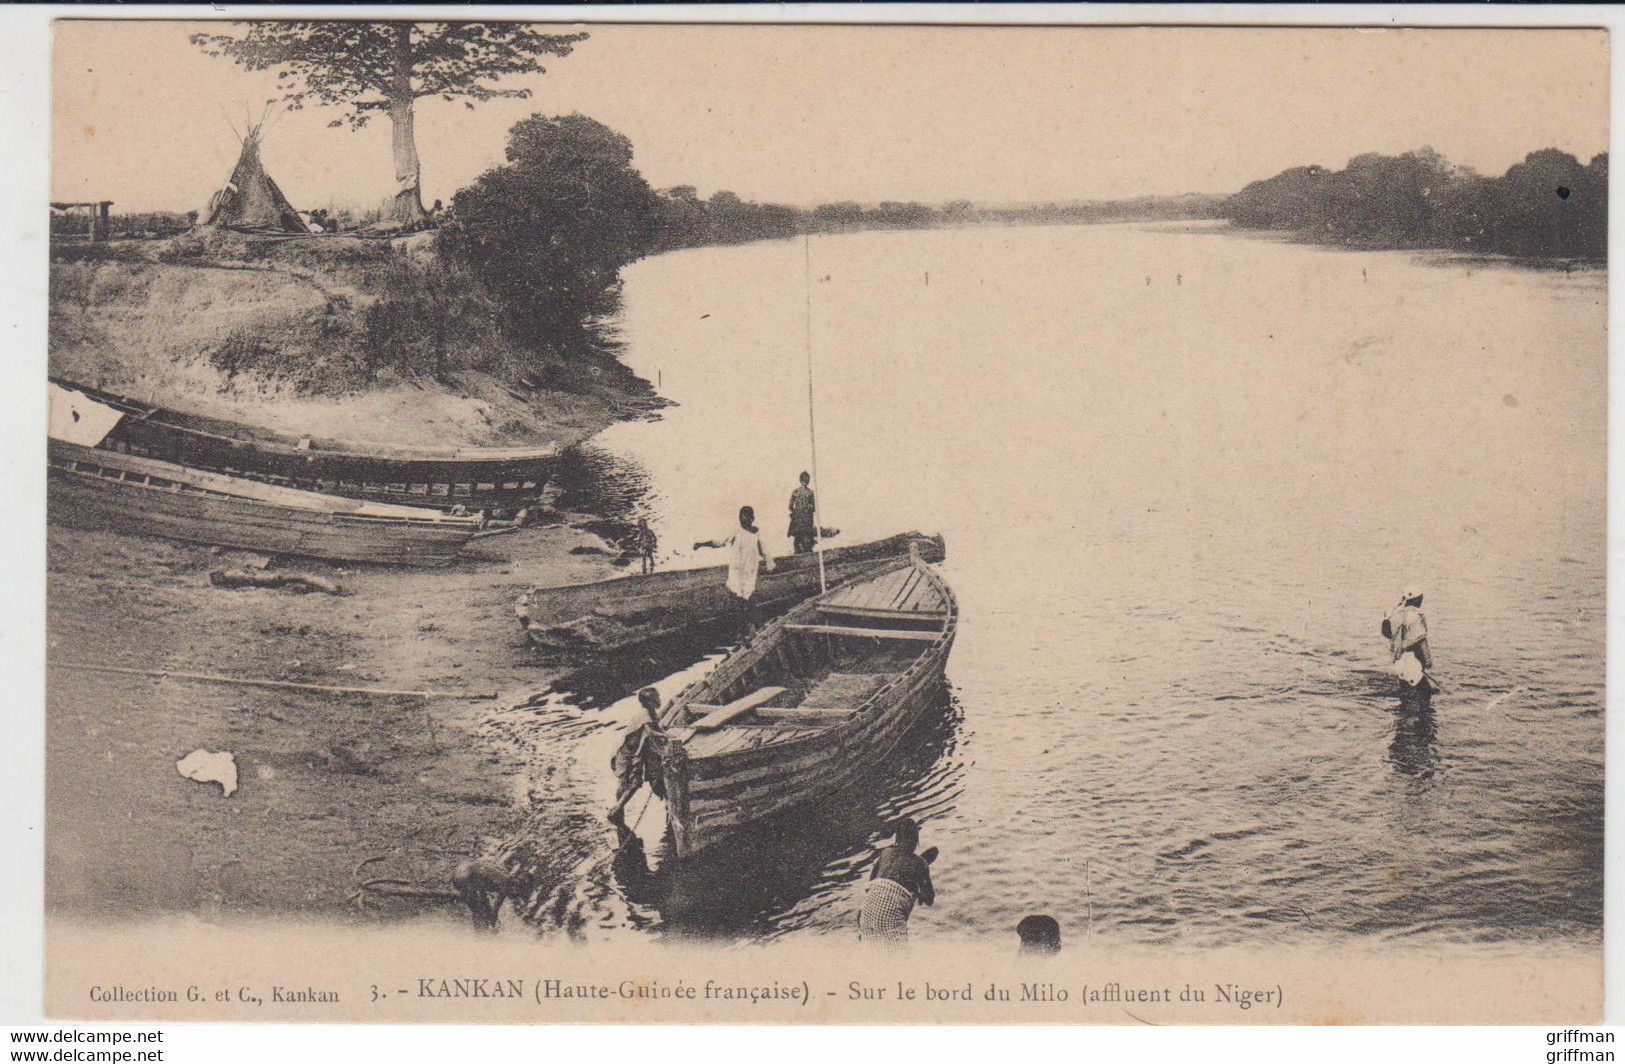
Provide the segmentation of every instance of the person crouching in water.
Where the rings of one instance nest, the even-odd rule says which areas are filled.
[[[1428,641],[1428,632],[1426,619],[1420,608],[1423,600],[1423,592],[1413,585],[1405,590],[1399,603],[1384,622],[1383,629],[1390,640],[1390,651],[1396,674],[1410,687],[1421,688],[1424,682],[1436,687],[1431,676],[1433,662]]]
[[[859,936],[861,941],[891,947],[906,945],[908,937],[908,922],[917,901],[930,906],[936,899],[928,865],[936,855],[935,847],[921,855],[915,852],[919,839],[919,827],[913,819],[903,817],[894,828],[894,844],[882,852],[874,867],[859,915]]]
[[[760,570],[764,566],[770,573],[774,568],[774,563],[763,547],[752,506],[743,506],[739,512],[739,528],[727,539],[698,542],[693,545],[695,550],[708,548],[729,550],[726,585],[733,598],[740,621],[741,630],[748,633],[754,629],[754,618],[751,611],[751,601],[755,591]]]

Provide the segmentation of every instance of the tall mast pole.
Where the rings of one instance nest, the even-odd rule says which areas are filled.
[[[814,543],[813,548],[818,563],[820,594],[827,592],[827,584],[822,547],[822,529],[819,511],[819,498],[822,488],[818,475],[814,395],[810,263],[810,233],[804,233],[804,287],[805,295],[804,318],[805,324],[804,331],[806,351],[809,425],[809,437],[811,449],[811,468],[814,491],[813,519],[814,523]]]

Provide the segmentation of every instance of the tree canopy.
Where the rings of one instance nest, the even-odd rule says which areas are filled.
[[[411,222],[422,216],[417,154],[412,130],[413,106],[417,99],[436,97],[446,101],[461,100],[466,106],[496,98],[530,98],[530,87],[498,85],[505,76],[544,73],[543,57],[567,57],[587,33],[548,33],[523,24],[492,22],[461,22],[257,21],[236,24],[236,33],[196,33],[189,39],[211,56],[227,58],[254,72],[275,69],[285,105],[298,110],[308,103],[345,108],[345,114],[328,125],[361,128],[380,113],[387,113],[393,122],[398,218]]]

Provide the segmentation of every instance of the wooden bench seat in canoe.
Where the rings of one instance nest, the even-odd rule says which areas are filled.
[[[704,712],[704,716],[694,722],[691,727],[697,731],[708,731],[713,730],[759,707],[786,692],[787,688],[770,686],[760,688],[740,698],[721,706],[695,704],[690,707],[690,712]]]

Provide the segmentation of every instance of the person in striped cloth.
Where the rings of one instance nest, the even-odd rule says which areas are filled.
[[[917,901],[927,905],[934,904],[935,896],[929,866],[937,854],[934,847],[923,855],[915,853],[919,840],[919,825],[911,818],[903,818],[895,824],[893,845],[882,852],[872,871],[859,916],[859,937],[861,941],[884,946],[901,946],[907,943],[909,918]]]

